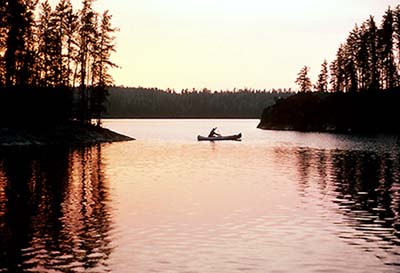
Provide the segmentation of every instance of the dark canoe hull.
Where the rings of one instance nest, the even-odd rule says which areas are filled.
[[[231,140],[240,141],[241,139],[242,135],[240,132],[239,134],[226,136],[207,137],[206,137],[198,135],[197,139],[199,140],[197,141],[216,141]]]

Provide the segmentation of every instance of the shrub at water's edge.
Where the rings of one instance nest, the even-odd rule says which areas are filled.
[[[311,131],[322,132],[359,133],[400,133],[400,124],[397,120],[400,115],[400,109],[397,104],[400,100],[400,88],[388,90],[364,93],[323,93],[319,92],[315,93],[310,92],[297,94],[293,96],[276,102],[276,104],[265,109],[262,115],[258,128],[262,129],[281,130]]]

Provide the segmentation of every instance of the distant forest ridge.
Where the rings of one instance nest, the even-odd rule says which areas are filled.
[[[183,89],[180,94],[171,89],[163,90],[156,88],[130,87],[111,87],[109,90],[109,96],[104,117],[113,118],[260,118],[264,108],[273,105],[277,100],[289,97],[295,93],[288,90],[271,90],[239,89],[229,90],[221,92],[213,91],[206,89],[199,90],[193,89]]]

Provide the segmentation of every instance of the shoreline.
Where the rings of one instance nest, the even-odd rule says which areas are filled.
[[[311,92],[300,93],[285,99],[278,101],[273,105],[264,109],[262,116],[257,128],[265,130],[285,130],[305,132],[321,132],[345,134],[400,134],[400,125],[394,118],[399,116],[400,112],[397,103],[400,97],[400,88],[394,88],[385,90],[356,93],[349,93],[337,92],[333,93]]]
[[[260,116],[256,117],[169,117],[163,116],[165,117],[159,116],[161,117],[103,117],[102,120],[108,120],[127,119],[161,119],[159,120],[166,119],[185,119],[189,120],[191,119],[195,120],[202,119],[231,119],[229,120],[238,119],[244,119],[248,120],[253,119],[260,119]]]
[[[0,147],[25,147],[36,146],[59,145],[88,145],[135,140],[135,139],[115,132],[105,128],[91,125],[84,125],[77,123],[71,122],[69,123],[43,127],[0,127]]]

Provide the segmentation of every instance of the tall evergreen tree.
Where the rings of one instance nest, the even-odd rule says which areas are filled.
[[[47,0],[45,2],[41,3],[40,8],[38,29],[39,29],[38,37],[39,35],[38,53],[40,61],[40,77],[40,85],[46,87],[53,86],[54,82],[54,73],[52,67],[54,65],[53,60],[53,51],[52,47],[54,30],[51,23],[52,15],[52,8]]]
[[[379,59],[378,54],[379,50],[378,39],[378,30],[374,20],[374,16],[370,16],[366,23],[368,27],[367,32],[366,40],[367,44],[369,60],[369,64],[371,76],[368,86],[368,90],[380,90],[380,80]]]
[[[17,99],[19,90],[34,90],[37,97],[43,96],[43,100],[38,100],[37,104],[51,105],[50,100],[56,92],[46,96],[46,90],[53,89],[62,93],[57,99],[65,95],[64,91],[71,93],[73,87],[79,87],[80,97],[79,110],[72,116],[88,124],[95,113],[100,113],[107,94],[106,87],[113,82],[108,70],[116,65],[109,60],[111,52],[115,50],[113,33],[115,29],[110,24],[111,17],[108,12],[104,13],[100,23],[98,13],[92,8],[94,0],[83,0],[81,10],[75,14],[70,0],[60,0],[54,10],[47,0],[42,0],[38,11],[37,6],[39,0],[0,0],[0,86],[15,91]],[[26,109],[30,107],[20,107]],[[99,118],[100,114],[95,115]]]
[[[359,91],[366,91],[370,85],[371,77],[370,65],[369,61],[370,59],[368,47],[368,27],[366,21],[360,26],[359,41],[359,45],[357,51],[357,61],[358,77],[358,81],[359,85],[358,87]]]
[[[69,0],[66,0],[66,5],[65,16],[63,21],[65,34],[64,49],[63,55],[65,58],[65,68],[66,70],[64,75],[65,81],[67,86],[71,87],[75,87],[77,85],[78,73],[79,54],[78,35],[77,35],[80,24],[78,14],[75,13],[71,4]]]
[[[69,77],[67,65],[67,59],[64,55],[66,50],[66,45],[68,34],[68,30],[67,19],[69,14],[72,10],[72,6],[70,0],[60,0],[52,14],[52,24],[55,29],[54,36],[53,44],[54,50],[54,61],[56,65],[54,66],[55,72],[55,84],[58,86],[64,86],[69,84]]]
[[[309,71],[310,70],[308,66],[304,66],[300,71],[298,74],[298,76],[295,82],[299,87],[299,91],[302,92],[306,92],[311,91],[312,85],[311,81],[308,75]]]
[[[357,65],[358,67],[357,58],[357,53],[359,50],[359,29],[357,25],[356,25],[349,35],[344,46],[345,62],[344,68],[345,82],[345,87],[346,91],[353,92],[358,92],[358,76]]]
[[[39,0],[25,0],[25,12],[23,15],[25,24],[24,25],[23,37],[24,43],[24,49],[22,52],[22,57],[20,79],[21,84],[28,86],[35,85],[35,66],[37,62],[36,57],[36,25],[35,14],[37,5]]]
[[[341,45],[338,50],[337,53],[335,63],[336,61],[336,71],[337,87],[337,91],[344,92],[348,91],[348,79],[345,74],[346,64],[345,62],[346,60],[344,53],[343,46]]]
[[[397,71],[399,71],[400,65],[400,5],[399,5],[394,9],[393,13],[394,21],[394,29],[395,47],[395,51],[397,51]],[[399,85],[399,82],[398,83]]]
[[[89,100],[88,79],[90,79],[89,67],[90,63],[91,53],[92,48],[96,41],[97,29],[96,30],[97,20],[97,13],[93,10],[92,5],[94,0],[83,0],[83,5],[82,9],[79,14],[80,25],[79,25],[77,42],[79,48],[78,57],[80,80],[79,88],[80,94],[79,119],[83,122],[87,123],[90,122]]]
[[[7,1],[5,0],[0,0],[0,51],[1,49],[0,53],[2,53],[4,49],[6,42],[7,24]]]
[[[21,80],[21,71],[23,56],[24,51],[25,53],[25,42],[24,38],[27,31],[27,27],[26,22],[24,17],[27,12],[27,4],[23,1],[6,1],[6,31],[7,31],[6,38],[6,48],[4,56],[5,62],[5,78],[6,86],[9,87],[16,85],[20,85],[24,84]]]
[[[334,61],[332,61],[329,68],[330,68],[330,79],[329,84],[330,82],[330,88],[331,92],[337,92],[340,90],[339,87],[340,84],[338,78],[338,66],[336,58]]]
[[[76,39],[76,34],[79,26],[78,15],[74,11],[70,0],[65,0],[65,8],[63,11],[64,15],[63,22],[65,34],[65,56],[66,60],[65,61],[66,71],[64,76],[65,80],[67,86],[72,87],[76,85],[75,79],[77,78],[72,75],[76,75],[73,68],[77,61],[78,51]]]
[[[6,49],[7,33],[7,11],[6,0],[0,0],[0,87],[4,87],[5,85],[5,76],[6,72],[5,65],[4,53]]]
[[[104,104],[107,94],[107,86],[110,86],[113,82],[111,75],[109,73],[109,68],[116,67],[118,66],[110,61],[111,53],[115,51],[114,39],[115,40],[114,34],[117,29],[113,28],[111,24],[111,16],[106,10],[102,16],[98,40],[94,48],[94,61],[92,71],[93,78],[92,83],[94,86],[91,96],[91,103],[92,109],[97,125],[100,125],[101,114],[105,109]]]
[[[318,79],[316,84],[315,87],[316,91],[321,92],[327,92],[328,90],[328,63],[325,59],[321,66],[321,71],[319,75],[318,74]]]
[[[33,36],[35,24],[34,14],[37,3],[37,0],[20,0],[18,1],[6,1],[5,16],[4,20],[6,25],[5,30],[5,51],[4,55],[5,69],[5,78],[6,86],[24,86],[29,85],[33,77],[34,51],[34,43]]]
[[[344,46],[345,45],[341,44],[337,52],[336,56],[336,60],[334,61],[334,65],[331,70],[335,75],[333,76],[332,74],[332,76],[336,81],[334,90],[336,91],[340,91],[344,92],[347,87],[347,79],[345,76],[345,53]]]
[[[390,6],[385,13],[383,17],[379,40],[380,48],[380,55],[379,57],[381,62],[382,70],[382,74],[383,88],[391,88],[395,86],[397,81],[397,72],[395,62],[393,48],[394,50],[394,43],[393,39],[394,33],[394,22],[392,10],[391,11]]]

